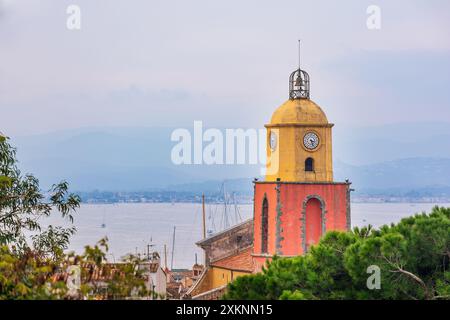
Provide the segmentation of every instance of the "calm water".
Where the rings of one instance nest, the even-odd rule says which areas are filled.
[[[176,227],[174,253],[174,268],[190,268],[195,261],[195,253],[200,263],[203,259],[203,252],[194,244],[202,237],[202,227],[201,204],[143,204],[113,204],[103,205],[83,204],[76,214],[75,222],[78,232],[72,239],[70,250],[81,252],[86,244],[94,244],[105,235],[109,238],[110,246],[110,254],[108,258],[112,261],[117,260],[127,253],[145,253],[148,244],[153,245],[152,251],[159,251],[164,258],[164,244],[167,244],[167,257],[169,268],[171,263],[173,228]],[[361,226],[369,224],[376,226],[398,221],[402,218],[418,212],[429,211],[435,205],[431,204],[384,204],[353,203],[352,208],[352,226]],[[208,229],[214,229],[218,231],[225,226],[223,208],[219,206],[212,205],[207,207],[207,221]],[[252,217],[252,205],[239,205],[239,215],[244,220]],[[235,210],[229,208],[228,216],[231,224],[235,223],[237,214]],[[48,221],[55,224],[62,223],[57,217],[52,217]],[[450,204],[440,204],[449,208]],[[107,227],[102,227],[103,222]]]

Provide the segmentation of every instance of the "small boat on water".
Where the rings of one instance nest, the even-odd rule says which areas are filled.
[[[105,208],[104,208],[102,221],[101,228],[106,228],[105,217],[106,212],[105,214]]]

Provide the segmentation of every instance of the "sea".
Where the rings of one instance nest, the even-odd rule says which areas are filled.
[[[77,230],[76,234],[72,237],[68,251],[82,253],[86,245],[94,245],[102,238],[107,237],[109,242],[109,250],[106,257],[111,262],[117,262],[128,253],[144,256],[149,252],[157,251],[165,264],[170,268],[180,269],[185,268],[191,268],[195,262],[202,263],[204,258],[203,251],[195,244],[203,237],[202,210],[202,205],[195,203],[121,203],[117,204],[82,204],[74,215],[74,224]],[[351,207],[352,219],[352,227],[372,224],[375,228],[385,224],[395,223],[406,217],[423,212],[428,212],[437,204],[425,203],[352,203]],[[244,204],[226,208],[219,204],[207,204],[205,212],[208,235],[220,231],[240,222],[244,221],[253,217],[252,204]],[[68,226],[69,222],[54,214],[45,220],[42,224],[63,225]],[[449,203],[438,206],[450,207]]]

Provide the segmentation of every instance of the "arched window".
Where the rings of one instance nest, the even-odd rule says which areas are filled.
[[[309,171],[310,172],[314,171],[314,159],[312,158],[307,158],[305,161],[305,171]]]
[[[261,228],[262,233],[261,236],[261,253],[267,253],[268,251],[268,203],[267,198],[264,198],[262,207]]]
[[[305,208],[305,217],[304,222],[305,224],[304,228],[305,232],[303,242],[304,240],[304,248],[308,251],[311,246],[318,243],[322,235],[323,229],[323,223],[324,223],[322,215],[322,205],[320,201],[316,198],[312,198],[307,201]]]

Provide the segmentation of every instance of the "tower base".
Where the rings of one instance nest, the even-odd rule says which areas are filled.
[[[278,182],[262,182],[254,181],[254,228],[253,257],[256,269],[255,271],[259,271],[266,261],[274,255],[283,256],[295,256],[304,254],[312,245],[317,243],[325,232],[333,230],[347,231],[351,229],[350,208],[350,187],[351,183],[347,182],[302,183],[277,181]]]

